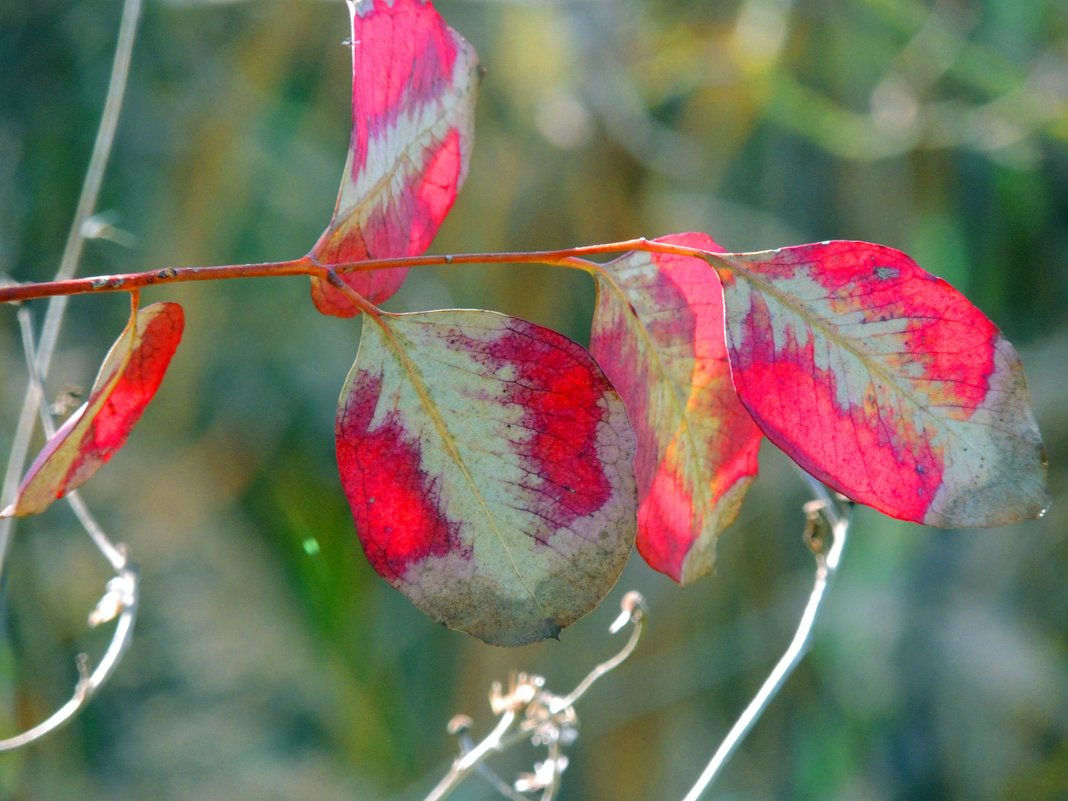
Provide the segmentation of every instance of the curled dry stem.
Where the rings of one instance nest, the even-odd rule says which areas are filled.
[[[617,667],[628,658],[636,647],[643,631],[646,611],[646,606],[643,596],[634,590],[626,593],[621,601],[621,612],[609,628],[610,633],[615,634],[622,630],[628,623],[632,625],[630,636],[623,648],[614,656],[598,665],[566,696],[553,702],[549,707],[554,713],[573,706],[590,688],[597,680]]]
[[[568,763],[564,750],[577,736],[578,719],[574,705],[596,681],[626,660],[636,647],[644,626],[645,603],[640,593],[627,592],[621,602],[621,612],[609,629],[616,634],[630,623],[631,631],[628,640],[618,653],[598,665],[566,696],[558,696],[545,689],[545,679],[537,674],[512,673],[506,690],[499,682],[494,682],[490,694],[491,710],[499,719],[493,730],[476,745],[468,734],[473,721],[465,715],[457,715],[449,723],[448,732],[459,737],[460,753],[449,771],[426,797],[425,801],[440,801],[446,798],[474,771],[478,771],[502,797],[518,801],[531,801],[530,793],[540,793],[539,801],[553,801],[559,789],[561,776]],[[503,751],[522,742],[546,748],[546,759],[535,764],[533,772],[522,774],[510,785],[484,763],[489,754]]]
[[[105,684],[115,670],[132,639],[139,597],[139,584],[136,570],[125,568],[108,582],[105,593],[89,616],[89,624],[94,627],[110,620],[117,616],[118,620],[110,643],[98,665],[91,670],[88,656],[82,653],[77,660],[79,679],[69,700],[44,721],[14,736],[0,740],[0,752],[14,750],[28,745],[61,728],[86,706],[99,689]]]
[[[683,801],[698,801],[783,687],[786,681],[800,663],[810,647],[814,626],[830,583],[837,571],[847,539],[851,510],[848,504],[841,505],[831,497],[826,488],[813,479],[811,483],[818,499],[805,504],[806,523],[803,538],[815,555],[816,567],[814,584],[800,621],[789,645],[756,694],[736,721]]]
[[[79,678],[71,698],[44,721],[15,736],[0,740],[0,751],[13,750],[29,744],[58,729],[74,717],[107,681],[115,670],[132,639],[139,597],[139,580],[136,572],[128,564],[124,548],[113,544],[77,494],[71,493],[66,497],[84,529],[116,574],[108,583],[103,596],[89,616],[89,626],[95,627],[118,617],[110,644],[95,669],[90,669],[89,658],[83,654],[77,659]],[[141,15],[142,0],[124,0],[122,13],[109,83],[99,126],[68,237],[55,277],[56,282],[68,280],[75,274],[85,241],[99,234],[91,224],[107,164],[111,153],[125,93],[138,23]],[[3,480],[0,484],[0,501],[6,503],[12,497],[25,465],[36,417],[39,411],[46,435],[50,437],[55,432],[51,417],[42,403],[44,395],[43,380],[49,369],[66,309],[66,297],[54,297],[50,303],[43,324],[39,348],[34,346],[32,321],[27,310],[22,309],[19,316],[29,376],[27,389]],[[12,535],[14,520],[0,520],[0,573],[1,577]]]
[[[137,573],[129,565],[124,547],[111,541],[76,491],[72,491],[65,497],[85,531],[115,572],[115,576],[108,581],[104,594],[88,617],[88,625],[93,628],[118,618],[112,638],[99,664],[91,671],[89,657],[85,654],[79,655],[77,662],[79,677],[71,698],[44,721],[10,738],[0,739],[0,752],[21,748],[59,729],[83,709],[114,672],[132,639],[139,599],[139,581]],[[43,397],[42,379],[34,341],[32,321],[29,309],[22,307],[18,313],[30,384],[39,397]],[[46,404],[39,404],[41,425],[47,438],[52,437],[57,429]]]

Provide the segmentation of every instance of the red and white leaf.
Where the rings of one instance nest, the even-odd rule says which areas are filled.
[[[475,50],[441,19],[429,0],[364,0],[350,3],[353,81],[351,142],[339,195],[331,223],[308,255],[326,265],[369,259],[417,255],[426,250],[454,202],[467,173],[473,139],[473,119],[479,67]],[[342,280],[370,301],[378,304],[393,295],[403,283],[407,268],[343,274]],[[353,317],[360,311],[342,291],[313,276],[312,293],[316,307],[324,314]]]
[[[1051,500],[1045,482],[1045,456],[1018,355],[994,324],[946,282],[925,272],[905,254],[886,247],[860,242],[830,242],[761,253],[708,257],[723,281],[727,321],[727,338],[735,385],[742,400],[766,435],[810,473],[849,497],[898,518],[943,527],[993,526],[1039,516]]]
[[[374,569],[433,619],[497,645],[517,645],[551,637],[594,607],[615,583],[631,548],[635,531],[634,436],[621,400],[585,349],[562,335],[519,319],[487,311],[469,310],[390,315],[365,323],[359,352],[341,395],[336,427],[337,456],[342,482],[364,550]]]
[[[624,400],[637,436],[636,476],[639,500],[637,548],[650,566],[683,584],[712,571],[718,534],[734,520],[748,486],[757,473],[757,453],[762,434],[739,401],[732,384],[725,345],[722,294],[716,274],[702,258],[661,253],[634,252],[604,265],[596,275],[597,295],[590,350]],[[681,234],[656,240],[714,252],[722,249],[705,234]]]
[[[40,513],[54,501],[84,483],[123,446],[132,429],[155,394],[180,340],[184,326],[184,313],[177,303],[156,303],[135,312],[104,361],[85,404],[73,414],[46,444],[24,477],[14,502],[4,512],[4,516],[22,516]]]

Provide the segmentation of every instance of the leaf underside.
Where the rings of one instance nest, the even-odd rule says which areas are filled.
[[[327,265],[379,258],[419,255],[428,247],[455,200],[467,173],[473,139],[473,122],[479,63],[475,51],[460,35],[446,25],[429,0],[366,0],[358,4],[350,3],[353,80],[351,144],[332,221],[308,255]],[[341,279],[373,304],[390,298],[403,284],[407,268],[343,274]],[[317,309],[324,314],[346,317],[356,316],[358,308],[341,290],[313,276],[311,293]]]
[[[177,303],[156,303],[135,312],[103,363],[85,404],[73,414],[46,444],[24,477],[14,502],[3,514],[21,516],[40,513],[67,492],[83,484],[123,446],[132,429],[155,394],[180,340],[184,326],[184,313]]]
[[[1045,482],[1045,453],[1032,411],[1021,363],[1015,351],[992,322],[946,282],[925,272],[903,252],[863,242],[827,242],[753,254],[707,255],[722,280],[727,318],[727,340],[734,382],[743,403],[769,438],[809,472],[848,497],[898,518],[941,527],[995,526],[1040,516],[1051,500]]]
[[[497,645],[518,645],[550,637],[595,607],[616,581],[634,541],[636,501],[633,474],[634,437],[621,400],[587,352],[563,335],[519,319],[487,311],[467,310],[383,316],[378,322],[366,321],[357,359],[346,381],[339,404],[336,431],[337,456],[342,482],[364,550],[373,568],[435,620]]]
[[[722,296],[717,277],[702,258],[662,253],[634,252],[602,266],[596,274],[597,300],[591,336],[591,351],[624,400],[637,435],[635,470],[639,496],[637,548],[650,566],[683,584],[712,571],[716,541],[721,531],[734,520],[749,485],[757,472],[757,453],[762,435],[739,400],[732,386],[725,344]],[[656,240],[711,251],[722,250],[705,234],[681,234]]]

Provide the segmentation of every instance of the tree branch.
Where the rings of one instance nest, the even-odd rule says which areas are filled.
[[[711,254],[699,249],[641,238],[630,240],[562,249],[538,251],[440,254],[372,259],[332,264],[324,264],[310,256],[284,261],[236,265],[169,267],[149,271],[34,283],[10,283],[0,286],[0,303],[10,303],[51,297],[131,291],[147,287],[187,282],[292,276],[316,276],[328,281],[331,273],[339,275],[403,267],[414,268],[466,264],[501,264],[534,263],[592,272],[598,269],[598,264],[584,260],[588,256],[640,251],[690,256],[714,261],[727,269],[733,269],[729,260],[730,254]]]

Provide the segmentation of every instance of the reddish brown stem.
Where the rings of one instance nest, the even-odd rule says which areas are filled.
[[[251,264],[196,267],[170,267],[144,272],[80,278],[60,281],[0,285],[0,304],[65,295],[93,294],[103,292],[128,292],[145,287],[192,281],[224,280],[242,278],[305,275],[315,276],[327,281],[331,272],[341,274],[399,267],[421,267],[463,264],[539,263],[595,272],[596,265],[581,258],[586,256],[633,251],[657,252],[688,256],[707,257],[705,253],[697,249],[639,238],[620,242],[544,251],[429,255],[371,260],[325,265],[310,256],[292,260]]]
[[[381,309],[372,303],[342,280],[334,269],[327,269],[327,279],[329,283],[348,297],[361,312],[370,315],[376,322],[380,322],[380,318],[383,313]]]
[[[10,284],[0,287],[0,304],[55,296],[87,294],[106,292],[128,292],[145,287],[190,281],[200,281],[284,275],[306,275],[321,274],[325,277],[326,270],[305,257],[297,260],[254,264],[201,267],[170,267],[144,272],[80,278],[51,282]]]

